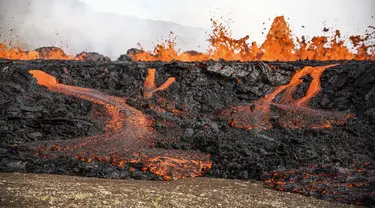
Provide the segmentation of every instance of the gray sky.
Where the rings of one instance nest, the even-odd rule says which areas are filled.
[[[171,21],[185,25],[209,28],[210,24],[209,18],[214,17],[219,18],[224,16],[224,20],[232,19],[231,28],[234,36],[238,38],[246,35],[250,35],[251,40],[262,41],[265,35],[262,35],[263,27],[268,29],[274,17],[278,15],[284,15],[291,26],[293,33],[299,36],[304,35],[310,36],[321,35],[324,26],[340,29],[344,35],[361,34],[370,25],[375,26],[375,19],[371,16],[375,16],[375,0],[284,0],[193,0],[182,1],[178,0],[88,0],[82,0],[92,6],[95,10],[103,12],[127,14],[143,18],[159,20]]]

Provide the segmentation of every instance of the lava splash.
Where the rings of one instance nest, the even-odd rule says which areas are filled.
[[[25,51],[20,48],[7,48],[4,44],[0,43],[0,58],[15,60],[34,60],[38,59],[47,60],[53,59],[51,60],[82,60],[86,55],[87,54],[83,53],[74,57],[70,55],[66,55],[64,51],[62,49],[55,47],[45,47],[39,48],[35,50],[29,51]]]
[[[210,47],[206,52],[200,53],[193,51],[189,51],[181,53],[176,47],[176,38],[172,32],[167,39],[156,45],[153,51],[143,51],[139,53],[130,54],[134,60],[151,61],[169,61],[176,60],[189,62],[209,60],[211,59],[216,60],[223,59],[227,60],[252,61],[256,60],[269,61],[324,60],[375,60],[375,49],[374,45],[367,45],[366,42],[371,41],[375,39],[375,27],[370,26],[366,34],[350,36],[349,38],[343,37],[338,29],[332,37],[324,36],[315,36],[308,40],[306,37],[293,37],[290,27],[283,16],[277,16],[274,20],[264,42],[259,45],[254,41],[248,44],[250,37],[248,36],[238,39],[233,38],[228,27],[211,19],[212,25],[212,31],[208,39]],[[353,43],[355,53],[346,44],[346,43]]]
[[[52,158],[62,155],[67,156],[73,156],[79,160],[89,162],[95,160],[108,162],[123,168],[125,164],[142,164],[142,171],[148,171],[154,174],[161,176],[166,180],[170,180],[179,178],[200,176],[207,170],[211,168],[210,156],[197,151],[167,150],[155,148],[156,142],[156,138],[161,135],[151,127],[153,122],[149,117],[138,110],[126,104],[126,100],[119,97],[110,96],[96,90],[60,84],[57,82],[56,78],[39,70],[30,70],[29,72],[36,78],[39,85],[47,87],[51,91],[77,97],[83,99],[87,100],[105,107],[110,118],[106,126],[106,132],[102,135],[75,139],[67,141],[61,141],[56,144],[52,144],[49,142],[28,144],[37,150],[36,155],[41,157]]]
[[[320,79],[323,72],[328,68],[335,66],[336,65],[328,65],[315,67],[307,66],[295,73],[288,84],[277,87],[274,91],[262,98],[249,105],[238,106],[225,109],[219,113],[221,117],[225,118],[232,127],[237,128],[242,128],[250,130],[256,129],[261,130],[271,129],[274,125],[270,120],[276,120],[278,125],[284,128],[292,129],[303,128],[319,129],[320,128],[329,128],[334,124],[342,124],[347,120],[355,116],[352,114],[347,114],[339,112],[332,112],[308,108],[308,104],[311,99],[318,94],[321,89]],[[296,91],[298,86],[303,82],[301,78],[309,74],[312,78],[310,85],[304,97],[298,99],[294,99],[293,96]],[[282,95],[281,96],[278,102],[275,101],[278,95]]]
[[[278,16],[274,20],[264,42],[259,44],[254,41],[249,43],[250,37],[248,36],[238,39],[234,39],[225,25],[211,19],[212,31],[208,38],[209,48],[201,53],[194,51],[188,51],[181,53],[177,47],[177,38],[172,31],[167,39],[156,45],[153,51],[136,50],[127,54],[135,61],[169,61],[176,60],[188,62],[223,59],[227,60],[254,61],[252,60],[275,61],[318,60],[375,60],[375,46],[370,44],[375,38],[375,27],[369,26],[366,34],[343,37],[338,29],[332,37],[324,36],[316,36],[309,39],[305,37],[293,37],[290,27],[283,16]],[[4,44],[0,44],[0,58],[24,60],[47,59],[84,60],[87,55],[86,52],[76,56],[66,55],[62,50],[55,47],[46,47],[30,51],[25,51],[21,49],[6,48]],[[346,46],[347,43],[352,44],[353,48]]]

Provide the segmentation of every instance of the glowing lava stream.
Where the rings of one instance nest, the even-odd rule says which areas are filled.
[[[124,167],[125,163],[129,164],[140,163],[143,165],[142,171],[149,171],[154,174],[162,176],[165,180],[169,180],[177,178],[201,176],[207,170],[211,168],[211,162],[208,155],[196,151],[168,150],[158,149],[154,148],[158,134],[152,127],[152,120],[140,111],[126,104],[126,101],[122,98],[107,95],[96,90],[65,85],[57,83],[56,78],[39,70],[30,70],[30,72],[37,80],[39,85],[45,86],[51,91],[73,96],[93,102],[105,106],[111,119],[106,126],[106,133],[96,136],[83,138],[79,138],[67,141],[61,141],[56,145],[51,145],[51,142],[39,143],[34,144],[38,150],[38,155],[45,157],[53,157],[63,155],[73,156],[80,160],[90,162],[94,160],[109,162],[120,167]],[[162,87],[158,90],[164,90],[168,87]]]
[[[157,88],[155,83],[156,73],[156,69],[152,68],[150,69],[148,69],[148,74],[145,81],[144,86],[144,90],[143,97],[147,99],[152,97],[153,93],[157,92],[158,91],[163,91],[167,89],[168,89],[169,86],[175,82],[175,78],[173,77],[166,79],[168,80],[158,87]]]
[[[328,68],[335,66],[336,65],[328,65],[315,67],[307,66],[295,73],[288,84],[277,87],[274,91],[263,98],[254,102],[253,105],[248,105],[233,107],[226,109],[222,112],[222,116],[229,118],[228,123],[235,128],[242,128],[250,130],[257,129],[263,130],[272,128],[273,127],[270,121],[271,117],[271,106],[275,106],[279,111],[275,117],[280,125],[285,128],[295,129],[303,127],[315,129],[320,128],[330,128],[334,123],[342,124],[347,120],[355,116],[352,114],[348,114],[311,109],[308,106],[309,101],[320,92],[321,88],[320,78],[323,72]],[[305,96],[296,100],[293,99],[293,95],[297,89],[298,86],[303,82],[301,78],[310,74],[312,80]],[[284,91],[281,97],[279,103],[274,102],[275,97]]]

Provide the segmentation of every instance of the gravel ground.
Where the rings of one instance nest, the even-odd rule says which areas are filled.
[[[200,178],[190,178],[167,182],[161,181],[112,180],[59,175],[6,173],[0,173],[0,207],[143,207],[260,207],[352,207],[347,205],[328,202],[295,194],[267,189],[259,182],[220,179]]]

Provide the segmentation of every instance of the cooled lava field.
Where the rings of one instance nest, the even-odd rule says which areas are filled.
[[[46,60],[20,61],[0,60],[0,172],[53,173],[94,177],[149,180],[171,180],[186,177],[203,176],[247,180],[261,180],[271,188],[339,202],[369,206],[375,206],[375,61],[341,61],[243,62],[209,61],[185,63],[181,62],[135,62],[130,60],[114,61],[82,61]]]

